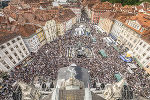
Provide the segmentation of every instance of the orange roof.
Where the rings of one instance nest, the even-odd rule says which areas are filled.
[[[129,19],[127,20],[131,20],[138,21],[141,26],[145,28],[145,29],[142,33],[140,30],[142,29],[138,30],[137,30],[132,27],[127,24],[129,23],[125,23],[125,21],[123,21],[123,18],[119,18],[119,20],[121,20],[125,25],[139,34],[143,37],[144,36],[148,34],[150,34],[150,30],[149,32],[150,26],[150,17],[144,14],[139,13],[137,16],[132,16],[127,18],[126,20]]]
[[[129,19],[132,20],[137,20],[141,26],[145,27],[146,28],[150,28],[150,16],[142,13],[139,13],[135,16],[133,16]]]
[[[101,3],[96,3],[96,4],[92,6],[92,10],[111,10],[113,8],[111,3],[107,2],[99,2]]]
[[[18,32],[21,36],[26,37],[28,37],[35,33],[37,29],[41,28],[35,25],[27,24],[24,25],[18,25],[17,28],[19,29]]]
[[[150,44],[150,29],[149,32],[148,30],[146,34],[142,36],[142,39],[146,42]]]
[[[114,5],[112,6],[117,7],[122,7],[122,4],[120,3],[114,3]]]
[[[61,10],[60,10],[59,14],[56,18],[55,16],[55,21],[57,22],[61,22],[59,23],[67,21],[76,16],[74,12],[70,9],[63,9]]]
[[[0,44],[2,44],[12,39],[13,38],[14,38],[19,35],[17,34],[7,30],[4,30],[0,29]]]

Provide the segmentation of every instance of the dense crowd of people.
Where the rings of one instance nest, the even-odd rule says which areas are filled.
[[[84,35],[75,36],[72,32],[73,31],[75,27],[73,28],[64,35],[60,37],[48,44],[46,44],[37,51],[39,52],[31,54],[32,60],[26,67],[18,67],[11,71],[10,75],[10,79],[5,83],[12,83],[16,81],[16,80],[23,81],[29,84],[32,84],[35,77],[37,76],[48,77],[52,80],[56,80],[57,76],[57,72],[59,68],[66,67],[73,63],[77,64],[77,65],[88,69],[89,71],[91,82],[91,86],[95,81],[98,82],[106,84],[110,83],[111,84],[115,82],[116,82],[116,80],[114,76],[114,74],[119,73],[124,77],[126,78],[127,82],[132,88],[132,89],[136,95],[137,94],[143,95],[143,91],[147,89],[148,90],[149,89],[150,91],[150,80],[149,78],[145,76],[144,71],[140,68],[139,67],[135,70],[133,74],[129,73],[127,69],[128,66],[126,62],[122,61],[119,57],[118,58],[119,54],[112,46],[108,46],[103,42],[103,38],[107,36],[106,34],[96,32],[95,28],[92,25],[92,24],[87,21],[86,23],[86,27],[90,28],[91,32],[90,33],[92,36],[96,38],[96,43],[91,42],[91,36]],[[66,51],[68,46],[73,46],[77,44],[79,42],[80,42],[86,46],[87,46],[93,50],[94,54],[92,58],[83,57],[79,58],[77,56],[71,57],[70,58],[66,56]],[[106,52],[108,56],[107,58],[103,58],[98,52],[100,49],[104,49]]]

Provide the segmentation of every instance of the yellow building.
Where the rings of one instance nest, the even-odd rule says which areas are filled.
[[[72,25],[74,25],[76,23],[77,19],[76,15],[75,17],[72,18]]]
[[[146,68],[145,66],[144,69],[149,75],[150,73],[150,61],[149,63]]]
[[[45,25],[44,27],[44,31],[45,33],[46,39],[48,43],[56,39],[57,37],[57,31],[56,24],[55,20],[51,19],[52,20],[48,20]]]
[[[36,30],[37,36],[38,39],[40,43],[40,47],[44,45],[45,43],[46,45],[46,38],[44,33],[43,28],[40,28]]]
[[[57,30],[57,35],[60,36],[64,35],[65,33],[65,31],[64,24],[59,22],[56,22]]]

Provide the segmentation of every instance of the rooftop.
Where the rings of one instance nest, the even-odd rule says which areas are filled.
[[[19,29],[18,32],[21,36],[26,37],[28,37],[35,33],[37,29],[41,28],[35,25],[26,24],[24,25],[18,25],[17,28]]]
[[[18,36],[18,34],[12,32],[7,30],[0,30],[0,44],[2,44]]]

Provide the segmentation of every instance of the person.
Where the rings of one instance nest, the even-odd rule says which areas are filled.
[[[42,89],[44,92],[46,88],[46,84],[44,82],[42,85]]]

